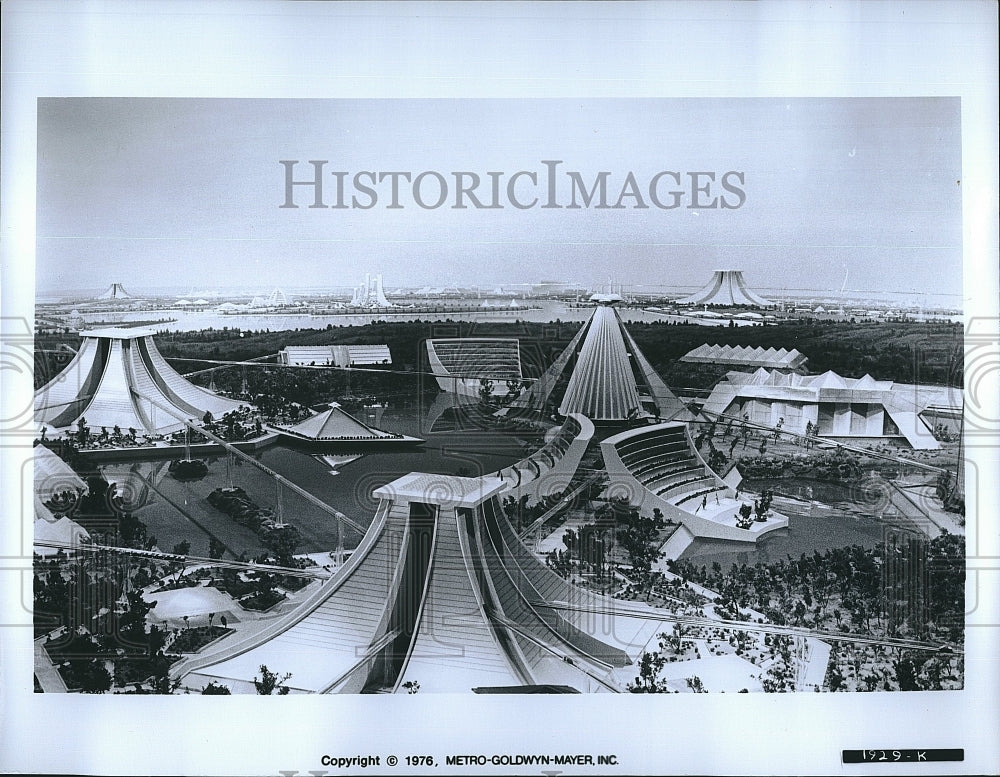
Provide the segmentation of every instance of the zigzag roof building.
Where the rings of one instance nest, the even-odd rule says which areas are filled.
[[[168,364],[153,342],[154,329],[108,329],[82,332],[83,341],[76,356],[62,372],[34,394],[35,421],[58,432],[71,428],[83,417],[91,428],[118,426],[122,429],[132,428],[150,434],[160,434],[183,428],[183,419],[201,420],[207,411],[217,417],[240,407],[241,403],[218,395],[189,382]]]
[[[868,375],[858,378],[845,378],[831,371],[810,376],[760,368],[752,373],[732,371],[716,385],[701,410],[709,417],[747,418],[752,422],[774,427],[783,418],[783,430],[803,434],[811,427],[818,436],[832,439],[855,440],[895,439],[916,449],[936,449],[940,447],[932,432],[934,408],[960,410],[961,390],[940,386],[917,386],[876,380]]]
[[[741,270],[717,270],[708,284],[693,294],[677,300],[678,304],[717,305],[724,305],[729,306],[742,305],[766,307],[774,304],[749,288],[745,281]]]
[[[613,304],[621,299],[618,295],[593,295],[598,305],[591,317],[531,389],[512,403],[511,408],[545,409],[565,370],[574,362],[568,383],[558,405],[559,415],[579,413],[598,423],[627,421],[651,417],[664,419],[691,418],[686,408],[666,385],[645,357],[625,327]]]
[[[690,363],[704,363],[795,371],[804,370],[808,358],[796,349],[790,350],[758,347],[705,344],[690,351],[679,360]]]

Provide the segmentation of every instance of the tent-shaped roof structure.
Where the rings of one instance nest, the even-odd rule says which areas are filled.
[[[81,493],[87,491],[87,484],[66,462],[53,452],[43,445],[38,445],[33,449],[34,467],[34,492],[43,501],[49,500],[55,496],[68,492],[76,492]]]
[[[749,288],[745,281],[741,270],[716,270],[708,284],[692,295],[676,300],[678,304],[717,305],[742,305],[766,307],[772,305],[771,301],[765,299]]]
[[[317,443],[326,442],[373,442],[377,441],[394,442],[421,442],[416,438],[382,430],[364,423],[348,413],[337,403],[332,403],[329,408],[294,425],[288,426],[275,425],[276,429],[282,434],[298,440]]]
[[[689,418],[688,410],[666,385],[646,359],[625,327],[613,305],[619,298],[615,295],[593,295],[598,305],[588,322],[576,334],[567,347],[531,389],[512,403],[511,408],[530,408],[540,410],[546,406],[561,377],[575,357],[568,383],[557,407],[561,415],[579,413],[596,422],[613,422],[655,416],[665,420]]]
[[[34,403],[36,422],[51,427],[57,432],[68,429],[84,417],[90,429],[117,426],[124,430],[131,428],[151,434],[159,434],[182,428],[184,419],[200,420],[210,411],[215,418],[238,408],[241,404],[190,383],[170,366],[155,346],[152,329],[109,328],[82,332],[83,341],[76,356],[62,372],[35,393]]]
[[[107,290],[98,296],[97,299],[103,300],[114,299],[132,299],[132,296],[126,291],[121,283],[112,283]]]
[[[40,517],[36,508],[36,519],[33,524],[34,543],[50,543],[54,545],[76,546],[82,542],[89,542],[90,536],[84,527],[65,516],[57,519],[46,517]],[[59,552],[59,548],[35,544],[34,553],[43,556],[55,555]]]
[[[413,472],[374,490],[380,504],[373,522],[359,546],[329,582],[292,612],[240,640],[224,640],[213,650],[185,659],[171,667],[171,675],[192,689],[216,680],[236,691],[253,692],[252,681],[262,663],[292,673],[287,685],[293,693],[405,692],[407,682],[419,682],[421,693],[470,693],[474,688],[514,686],[567,686],[581,692],[620,691],[614,671],[631,665],[660,626],[656,620],[622,615],[621,604],[571,585],[538,559],[524,546],[506,517],[498,498],[506,486],[497,477],[467,478]]]

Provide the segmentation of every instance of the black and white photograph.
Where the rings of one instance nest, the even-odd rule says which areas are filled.
[[[532,48],[558,21],[544,4],[417,4],[436,24],[397,4],[165,3],[139,17],[160,35],[126,79],[113,71],[139,42],[126,5],[13,4],[3,77],[18,87],[4,111],[3,465],[5,587],[1,717],[77,751],[3,755],[3,771],[246,773],[820,773],[912,768],[943,774],[996,770],[996,601],[997,287],[995,78],[964,62],[936,80],[919,56],[932,25],[949,32],[941,52],[995,50],[995,4],[764,4],[759,18],[743,4],[563,4],[563,32],[542,55]],[[742,89],[705,86],[692,62],[673,84],[623,87],[627,66],[600,49],[609,82],[561,73],[575,88],[530,79],[526,62],[584,61],[587,45],[629,43],[646,65],[671,24],[707,41],[710,21],[738,23],[787,34],[785,55],[814,63],[808,44],[827,20],[814,58],[843,62],[849,34],[871,64],[897,60],[869,84],[849,62],[838,88],[819,88],[760,52],[770,76],[738,70],[757,50],[729,29],[702,77]],[[94,24],[99,31],[58,56],[51,89],[28,48]],[[179,57],[183,26],[199,20],[191,46],[236,45],[199,63]],[[473,53],[501,55],[488,26],[524,33],[510,44],[513,72]],[[446,83],[450,67],[482,68],[484,86]],[[349,45],[320,51],[310,25]],[[315,53],[323,65],[292,87]]]

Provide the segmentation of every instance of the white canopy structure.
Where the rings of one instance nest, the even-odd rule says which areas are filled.
[[[34,469],[34,491],[36,496],[43,501],[47,501],[58,495],[68,492],[82,493],[88,490],[87,484],[64,460],[43,445],[38,445],[32,450]]]
[[[693,294],[676,300],[677,304],[718,305],[744,305],[766,307],[774,303],[762,297],[748,287],[745,281],[741,270],[717,270],[708,284]]]
[[[41,508],[49,515],[40,514],[36,503],[36,518],[33,524],[33,537],[35,543],[50,543],[56,545],[76,546],[84,542],[89,542],[90,536],[86,529],[66,516],[57,519],[42,506]],[[49,556],[56,555],[59,551],[59,547],[49,547],[35,544],[33,552],[42,556]]]
[[[81,333],[84,339],[76,356],[62,372],[35,393],[34,403],[36,422],[52,427],[57,432],[68,429],[84,417],[90,428],[118,426],[122,431],[131,428],[151,434],[159,434],[181,428],[185,419],[201,420],[207,411],[216,417],[238,408],[241,404],[190,383],[170,366],[156,348],[151,329],[108,328]]]
[[[628,607],[572,585],[550,569],[521,542],[498,500],[507,486],[498,477],[468,478],[413,472],[373,490],[380,507],[360,546],[329,581],[295,610],[239,639],[231,639],[171,666],[171,675],[193,690],[215,680],[238,692],[253,692],[252,681],[263,663],[291,673],[287,686],[295,693],[406,692],[407,685],[418,682],[422,693],[467,693],[479,688],[524,688],[567,687],[580,692],[620,692],[614,670],[630,667],[659,626],[644,615],[652,611],[638,604]]]
[[[112,283],[107,290],[98,296],[97,299],[103,300],[120,299],[132,299],[132,296],[126,291],[121,283]]]

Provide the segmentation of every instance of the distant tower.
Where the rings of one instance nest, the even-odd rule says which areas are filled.
[[[275,288],[270,294],[267,300],[267,307],[283,307],[289,305],[287,297],[281,288]]]
[[[381,274],[372,275],[366,272],[364,282],[354,289],[351,305],[357,307],[391,307],[392,303],[386,298],[383,287],[383,278]]]
[[[131,299],[132,298],[130,294],[128,294],[121,283],[112,283],[105,292],[98,296],[98,299],[105,300]]]
[[[765,307],[775,304],[761,297],[748,287],[745,281],[741,270],[717,270],[708,284],[695,293],[677,300],[679,304],[706,305],[741,305]]]

